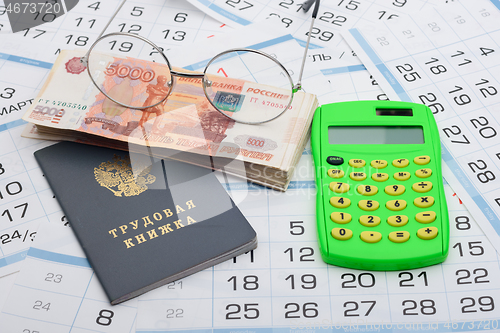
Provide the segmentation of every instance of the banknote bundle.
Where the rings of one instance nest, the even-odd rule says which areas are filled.
[[[107,67],[94,85],[80,59],[84,52],[66,50],[61,52],[40,92],[23,117],[29,124],[23,133],[25,137],[44,139],[74,141],[125,150],[135,153],[148,154],[157,158],[168,158],[215,169],[222,169],[226,172],[246,179],[252,182],[282,191],[286,190],[293,172],[308,139],[312,117],[318,103],[315,95],[302,92],[295,93],[292,103],[286,112],[275,120],[266,123],[255,125],[236,122],[218,112],[207,99],[202,88],[202,79],[177,77],[169,97],[153,107],[140,108],[145,102],[150,103],[165,89],[165,69],[158,64],[137,59],[126,59],[130,64],[135,62],[135,66],[120,66],[124,59],[111,58]],[[105,89],[122,98],[127,98],[127,105],[136,106],[128,108],[117,104],[101,93]],[[245,83],[234,78],[234,88]]]

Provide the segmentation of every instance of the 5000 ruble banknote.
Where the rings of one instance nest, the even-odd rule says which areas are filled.
[[[242,124],[222,115],[207,99],[202,87],[202,80],[197,78],[171,78],[167,66],[139,59],[104,56],[100,59],[104,70],[94,77],[96,85],[91,80],[85,66],[80,60],[83,51],[62,51],[41,90],[23,119],[35,125],[40,136],[33,131],[26,136],[72,140],[134,151],[144,151],[144,147],[148,147],[148,152],[160,157],[168,157],[195,164],[211,167],[226,165],[226,171],[246,178],[258,183],[281,190],[285,190],[308,137],[308,131],[317,102],[316,96],[300,92],[295,94],[288,110],[276,120],[257,125]],[[242,80],[225,78],[223,83],[212,82],[214,86],[228,91],[230,97],[239,93],[244,89],[255,93],[255,97],[246,99],[243,103],[255,103],[255,108],[273,104],[279,107],[281,94]],[[236,99],[226,98],[223,105],[230,113],[232,108],[236,110],[242,102]],[[131,107],[119,106],[100,91],[105,90],[109,96]],[[232,160],[240,161],[241,167],[232,167],[227,164]],[[171,80],[176,83],[172,86],[167,83]],[[167,99],[163,98],[166,93],[170,93]]]

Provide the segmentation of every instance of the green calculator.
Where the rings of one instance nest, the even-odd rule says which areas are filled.
[[[443,186],[441,166],[441,148],[439,134],[433,114],[427,106],[413,103],[386,101],[358,101],[335,103],[321,106],[316,110],[313,121],[311,139],[317,189],[316,211],[319,242],[322,258],[327,263],[350,268],[369,270],[400,270],[413,269],[443,262],[447,257],[449,245],[449,221]]]

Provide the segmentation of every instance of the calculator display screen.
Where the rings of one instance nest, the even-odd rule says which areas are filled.
[[[424,137],[422,127],[414,126],[329,126],[328,131],[329,143],[332,144],[424,144]]]

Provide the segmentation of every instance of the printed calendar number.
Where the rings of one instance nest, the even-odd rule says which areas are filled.
[[[471,142],[466,136],[465,134],[462,134],[462,131],[460,127],[456,125],[453,125],[449,127],[442,128],[442,130],[448,138],[453,138],[456,140],[451,140],[452,143],[461,144],[470,144]]]
[[[342,288],[359,288],[357,287],[366,288],[370,288],[375,286],[376,280],[374,274],[370,273],[363,273],[357,274],[349,273],[345,273],[341,275],[341,280],[343,280],[342,285],[341,283]]]
[[[283,17],[282,19],[281,16],[278,14],[274,13],[270,13],[269,16],[269,17],[273,16],[277,16],[280,20],[286,27],[286,28],[290,27],[290,26],[293,22],[293,20],[289,18]]]
[[[26,215],[28,204],[27,202],[26,202],[19,205],[15,206],[14,207],[11,214],[11,210],[9,209],[4,210],[0,215],[0,217],[4,217],[8,219],[8,221],[12,223],[12,222],[16,221],[17,222],[19,217],[19,219],[23,219]]]
[[[71,43],[77,46],[86,46],[89,39],[89,37],[87,36],[80,36],[68,35],[63,38],[67,39],[66,45]]]
[[[0,97],[4,99],[8,99],[12,98],[14,94],[17,91],[13,88],[7,87],[8,88],[4,88],[3,92],[0,95]]]
[[[469,230],[471,227],[470,220],[468,216],[457,216],[455,219],[455,226],[457,230]]]
[[[283,252],[288,254],[289,256],[289,261],[292,262],[295,260],[302,262],[310,261],[311,262],[316,260],[313,258],[311,258],[314,254],[314,249],[310,247],[303,247],[298,250],[299,254],[295,255],[294,252],[298,252],[292,248],[288,248]]]
[[[465,297],[460,300],[460,304],[465,305],[461,309],[462,313],[467,313],[486,312],[493,311],[495,308],[493,297],[489,296],[482,296],[477,298],[471,297]]]
[[[27,37],[29,32],[31,31],[32,32],[28,35],[32,36],[33,39],[40,37],[46,33],[48,31],[40,29],[34,29],[28,28],[21,31],[25,31],[25,34],[24,32],[23,37]]]
[[[406,64],[394,66],[397,70],[407,82],[413,82],[417,80],[421,79],[421,77],[419,73],[415,71],[412,65],[408,63],[404,63]]]
[[[230,6],[241,11],[244,10],[248,9],[254,6],[251,2],[244,0],[226,0],[225,4]]]
[[[286,0],[288,1],[283,1],[279,3],[279,7],[280,6],[287,9],[291,9],[290,6],[292,6],[294,4],[294,0]],[[299,12],[302,8],[303,3],[297,3],[296,6],[298,6],[296,12]]]
[[[317,38],[322,41],[328,42],[329,41],[334,37],[334,33],[333,33],[329,31],[323,31],[320,29],[316,27],[314,27],[311,31],[311,38]],[[309,32],[306,32],[305,36],[309,36]]]
[[[80,25],[84,28],[92,29],[96,21],[96,19],[92,19],[85,22],[87,23],[82,23],[84,19],[83,17],[80,17],[74,20],[77,21],[76,27],[80,27]]]
[[[297,280],[297,284],[298,288],[307,289],[315,289],[317,284],[316,280],[316,276],[313,274],[302,274],[304,275],[300,275],[300,280],[298,277]],[[295,290],[296,286],[296,278],[294,274],[290,274],[284,279],[290,283],[290,288]]]
[[[36,231],[33,231],[27,230],[23,233],[18,230],[15,230],[12,234],[8,233],[7,233],[0,235],[0,238],[1,244],[5,244],[9,243],[13,241],[19,241],[24,242],[28,240],[34,241],[34,238],[36,234]]]
[[[228,304],[226,307],[227,312],[225,316],[226,320],[232,320],[247,319],[251,320],[259,318],[260,312],[258,308],[259,304],[257,303],[249,303],[247,304],[243,304],[243,307],[239,304]]]
[[[485,251],[483,246],[482,245],[482,241],[472,241],[466,243],[468,244],[463,246],[461,242],[458,242],[454,244],[452,248],[457,250],[459,254],[460,258],[468,255],[475,257],[484,255]]]
[[[107,326],[111,325],[113,316],[114,316],[114,312],[110,310],[106,309],[101,309],[103,310],[100,310],[97,318],[96,319],[96,323],[102,326]]]
[[[245,290],[255,290],[259,289],[258,276],[254,275],[248,275],[243,277],[242,281],[238,280],[236,276],[232,276],[226,281],[232,284],[232,288],[236,292],[239,288],[243,288]]]
[[[44,303],[43,301],[37,300],[33,306],[33,309],[38,310],[45,311],[49,311],[50,309],[51,303]]]
[[[61,283],[63,276],[61,274],[47,273],[46,277],[45,277],[44,281],[56,283]]]
[[[255,259],[254,254],[254,250],[250,250],[252,251],[245,252],[245,254],[237,257],[233,257],[233,263],[236,264],[237,262],[237,258],[238,258],[245,257],[239,260],[245,260],[245,262],[254,263]]]
[[[285,318],[287,319],[314,318],[318,317],[319,313],[318,308],[318,304],[314,302],[308,302],[303,304],[295,303],[286,303],[284,307],[286,311],[285,312]]]
[[[345,16],[337,15],[334,14],[334,13],[326,11],[319,17],[319,20],[341,27],[342,27],[345,22],[346,24],[347,19]]]
[[[341,6],[349,10],[353,11],[359,8],[360,2],[356,0],[340,0],[337,5],[338,6],[340,7]]]
[[[360,316],[360,313],[361,313],[362,316],[368,316],[371,312],[376,304],[376,301],[372,300],[374,301],[360,301],[359,303],[355,301],[349,301],[344,303],[343,306],[346,310],[344,312],[344,317],[356,317]],[[363,309],[361,310],[360,308],[360,304]],[[357,312],[360,310],[361,312]]]
[[[94,11],[98,10],[101,2],[99,1],[94,3],[93,3],[87,6],[87,8],[90,8],[94,10]]]
[[[181,280],[179,281],[175,281],[167,284],[166,287],[166,288],[171,290],[178,289],[182,289],[183,287],[183,281]]]
[[[491,282],[487,279],[488,274],[488,270],[484,268],[476,268],[471,271],[467,269],[460,269],[456,271],[455,275],[458,277],[456,281],[457,285],[466,284],[472,284],[487,283]]]
[[[437,98],[435,94],[433,93],[425,93],[427,94],[419,95],[418,97],[421,103],[425,105],[430,108],[433,114],[436,114],[445,110],[444,106],[441,103],[437,102]]]
[[[403,308],[403,315],[435,315],[437,311],[435,305],[435,301],[431,299],[423,299],[418,302],[414,300],[403,300],[402,304]]]
[[[142,26],[137,24],[131,24],[127,25],[126,23],[120,23],[122,24],[118,24],[119,30],[120,32],[124,32],[128,33],[137,34],[142,30]]]
[[[495,175],[492,171],[488,170],[484,170],[488,167],[484,160],[479,159],[475,162],[469,162],[468,165],[472,171],[476,176],[479,182],[483,183],[483,184],[487,183],[496,179]]]
[[[304,225],[303,221],[290,221],[290,231],[289,229],[290,234],[296,236],[303,235],[305,231]]]
[[[420,288],[423,284],[423,286],[429,286],[427,276],[427,271],[423,271],[418,274],[419,275],[413,276],[415,275],[411,272],[400,272],[397,276],[401,279],[399,282],[399,287],[414,287],[416,286],[415,282]]]
[[[477,129],[480,136],[486,139],[494,138],[497,134],[497,130],[496,132],[495,128],[490,125],[490,121],[484,116],[480,116],[477,118],[470,119],[470,121],[474,127],[475,128]]]
[[[133,16],[137,17],[142,16],[143,12],[145,8],[143,7],[138,6],[134,6],[131,12],[130,13],[131,16]]]
[[[167,309],[166,312],[166,317],[167,319],[182,318],[184,317],[184,310],[182,309]]]
[[[14,196],[21,193],[23,190],[21,183],[17,181],[13,181],[5,185],[4,191],[0,190],[0,200],[4,199],[4,196]]]

